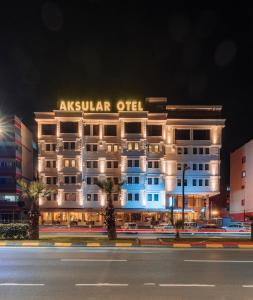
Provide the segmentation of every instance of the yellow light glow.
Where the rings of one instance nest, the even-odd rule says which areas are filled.
[[[121,206],[124,206],[125,205],[126,191],[126,190],[121,189],[121,198],[120,196],[121,200]]]
[[[105,168],[106,158],[99,158],[99,169],[101,174],[103,174],[105,172]]]
[[[213,144],[217,144],[218,142],[218,129],[219,128],[215,127],[213,129],[213,133],[212,131],[213,135],[212,133],[213,140]]]
[[[109,112],[112,110],[112,106],[110,101],[104,100],[93,101],[87,100],[80,101],[78,100],[60,100],[60,102],[59,109],[63,111],[73,111],[94,112]],[[142,101],[132,100],[118,100],[116,103],[116,107],[117,111],[143,111]]]
[[[79,199],[79,205],[82,206],[83,206],[84,202],[84,199],[81,188],[79,191],[78,189]]]
[[[214,216],[218,215],[220,213],[218,211],[214,210],[213,210],[211,214]]]
[[[63,190],[62,189],[58,189],[57,200],[57,201],[58,206],[61,206],[63,201]]]
[[[100,203],[103,208],[105,206],[106,194],[105,193],[100,193],[100,197],[101,201]]]
[[[43,203],[43,199],[40,195],[39,197],[39,205],[40,207]]]
[[[165,181],[165,186],[166,192],[170,192],[173,191],[174,187],[174,177],[170,176],[166,176]]]
[[[127,158],[126,156],[122,156],[121,159],[121,172],[126,172]]]
[[[63,156],[61,155],[57,155],[57,170],[59,173],[62,169],[62,160]]]

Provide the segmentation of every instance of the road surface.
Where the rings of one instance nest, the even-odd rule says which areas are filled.
[[[229,249],[212,250],[202,249],[174,249],[142,248],[121,249],[113,248],[86,249],[74,248],[0,248],[0,299],[8,300],[12,299],[27,300],[34,299],[38,300],[71,299],[119,299],[123,300],[130,299],[146,300],[151,299],[235,299],[253,299],[253,251],[249,250]]]

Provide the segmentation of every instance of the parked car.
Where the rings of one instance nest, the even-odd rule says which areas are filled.
[[[174,229],[174,226],[172,224],[168,223],[161,223],[159,224],[155,226],[154,225],[154,229],[161,230]]]
[[[206,232],[210,231],[211,232],[223,232],[226,230],[220,227],[215,224],[204,224],[199,227],[199,231]]]
[[[120,227],[123,229],[137,229],[138,227],[137,223],[131,222],[127,222],[122,226]]]
[[[227,226],[222,227],[224,230],[229,232],[230,231],[235,231],[240,232],[247,231],[251,228],[241,225],[243,224],[237,223],[233,223]]]
[[[184,228],[187,229],[197,229],[198,226],[196,222],[184,222]]]

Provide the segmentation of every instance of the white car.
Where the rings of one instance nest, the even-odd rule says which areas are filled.
[[[168,223],[163,223],[159,224],[155,226],[154,225],[154,229],[162,230],[173,229],[174,229],[174,226]]]
[[[122,226],[120,227],[123,229],[137,229],[138,227],[137,223],[131,222],[127,222]]]
[[[224,229],[229,232],[230,231],[238,231],[236,232],[244,231],[248,231],[249,229],[249,228],[238,223],[239,224],[234,223],[236,224],[231,224],[227,226],[221,227]]]

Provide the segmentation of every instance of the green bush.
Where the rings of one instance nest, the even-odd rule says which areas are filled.
[[[0,239],[16,239],[20,240],[21,239],[27,239],[28,237],[28,230],[29,226],[26,224],[0,224]]]

